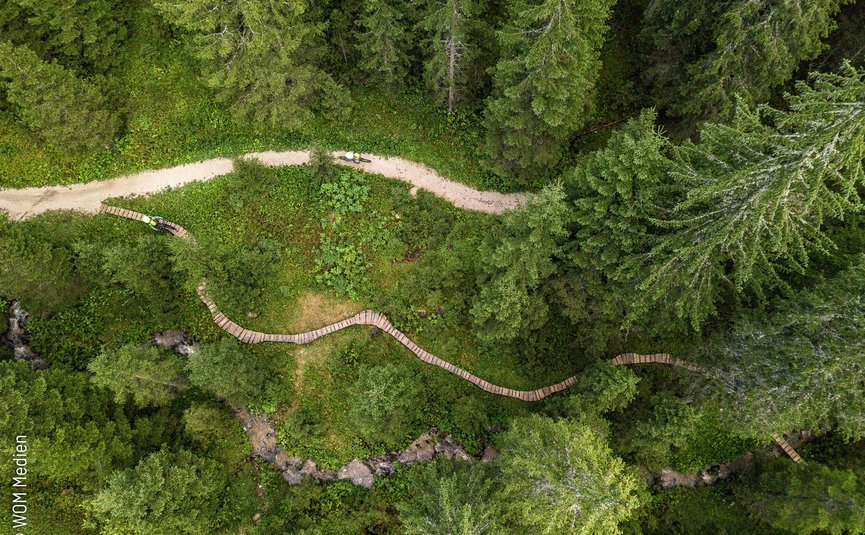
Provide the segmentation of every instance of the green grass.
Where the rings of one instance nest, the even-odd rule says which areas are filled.
[[[125,128],[112,147],[92,154],[78,155],[48,149],[15,121],[10,111],[0,111],[0,189],[86,182],[114,177],[146,169],[158,168],[219,156],[233,156],[252,151],[301,149],[315,142],[336,150],[355,149],[365,153],[400,156],[427,164],[449,178],[484,189],[505,188],[508,182],[485,170],[476,152],[480,129],[475,118],[459,115],[450,116],[431,104],[425,95],[418,93],[392,95],[370,90],[357,91],[353,96],[357,107],[349,120],[340,123],[319,117],[299,131],[264,125],[240,125],[233,120],[230,112],[200,80],[195,61],[187,55],[180,43],[163,36],[152,8],[144,6],[137,10],[131,24],[130,39],[122,51],[119,65],[110,74],[107,89],[125,120]]]

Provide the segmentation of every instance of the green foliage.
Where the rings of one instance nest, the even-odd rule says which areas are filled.
[[[108,481],[107,487],[97,493],[88,506],[93,515],[105,531],[144,535],[169,533],[198,534],[211,534],[218,526],[217,512],[221,504],[220,492],[226,482],[216,462],[184,450],[173,452],[163,449],[146,457],[133,469],[115,472]]]
[[[97,386],[108,389],[113,392],[117,403],[123,403],[130,398],[138,405],[143,407],[152,405],[156,406],[168,404],[186,389],[186,382],[182,375],[183,371],[183,362],[175,355],[164,355],[158,348],[129,344],[115,350],[104,351],[87,366],[93,374],[92,380]]]
[[[185,410],[183,415],[184,431],[190,436],[197,448],[208,453],[209,456],[220,461],[224,466],[233,467],[240,465],[251,453],[249,442],[233,412],[224,405],[213,402],[193,402],[191,406]]]
[[[865,258],[861,257],[857,264],[812,289],[775,303],[771,311],[746,314],[736,322],[732,333],[716,337],[697,351],[700,355],[713,360],[719,367],[716,379],[705,386],[727,408],[728,424],[743,435],[768,440],[772,433],[784,433],[798,429],[826,430],[834,428],[847,438],[862,438],[865,425],[865,388],[860,379],[863,373],[862,349],[865,345],[865,303],[862,298],[865,278]]]
[[[495,170],[503,174],[515,175],[525,182],[549,176],[551,171],[560,161],[567,143],[572,135],[584,125],[591,112],[594,86],[601,65],[599,53],[607,27],[605,23],[610,13],[612,0],[596,0],[577,2],[570,0],[544,0],[538,3],[519,0],[508,4],[509,15],[506,26],[497,32],[502,55],[495,68],[494,90],[486,110],[486,123],[488,130],[485,143],[485,154]]]
[[[336,179],[322,184],[320,191],[323,205],[339,216],[344,216],[352,212],[361,212],[369,196],[370,189],[365,175],[357,170],[350,169],[342,171]]]
[[[390,0],[363,0],[363,12],[356,24],[362,28],[358,38],[357,50],[360,56],[358,66],[382,87],[403,87],[407,85],[406,80],[408,59],[407,54],[407,37],[404,26],[403,3]]]
[[[100,487],[111,470],[129,461],[132,454],[130,423],[123,411],[114,405],[106,392],[93,389],[83,374],[70,373],[64,370],[32,371],[26,363],[2,361],[0,365],[0,430],[7,438],[26,434],[29,447],[39,454],[39,461],[28,465],[28,478],[35,480],[47,480],[64,486],[73,485],[89,491]],[[11,458],[12,442],[6,442],[4,454]]]
[[[608,412],[621,410],[628,406],[636,396],[639,379],[632,371],[622,366],[613,366],[606,361],[603,361],[580,373],[577,384],[573,388],[576,393],[570,396],[568,402],[573,411],[578,415],[582,413],[595,413],[599,415]]]
[[[785,0],[774,2],[770,8],[761,3],[742,0],[728,0],[710,3],[695,1],[663,1],[655,3],[646,11],[647,23],[643,33],[655,45],[649,59],[648,77],[655,86],[656,99],[673,113],[697,119],[726,120],[734,115],[737,96],[750,106],[768,101],[773,90],[791,79],[802,61],[816,57],[825,47],[822,41],[835,27],[834,17],[841,5],[851,0],[824,0],[808,2]]]
[[[364,253],[351,243],[341,243],[332,239],[328,236],[324,236],[320,245],[316,262],[316,271],[320,271],[315,278],[317,282],[332,287],[338,295],[348,296],[353,299],[358,299],[361,291],[367,281],[366,275],[368,262]]]
[[[320,52],[318,41],[322,28],[304,16],[308,5],[302,0],[274,3],[243,2],[235,0],[225,3],[212,0],[196,0],[182,3],[155,2],[155,6],[170,23],[186,31],[191,37],[194,53],[203,62],[206,83],[219,91],[220,95],[231,104],[238,117],[247,122],[297,127],[309,121],[317,111],[340,111],[346,106],[347,96],[344,89],[313,63]]]
[[[126,3],[120,0],[9,0],[0,9],[0,34],[16,45],[26,46],[43,58],[57,59],[64,66],[84,71],[103,72],[115,64],[127,34],[126,24],[129,11]]]
[[[514,420],[502,439],[501,468],[504,484],[502,491],[514,520],[526,528],[537,530],[541,533],[560,533],[566,531],[583,534],[620,533],[618,525],[632,514],[646,499],[643,479],[619,459],[613,456],[605,441],[588,426],[564,420],[556,421],[535,415]]]
[[[429,36],[427,44],[428,58],[424,65],[424,79],[438,100],[447,103],[447,109],[449,114],[454,112],[454,107],[463,97],[463,91],[471,73],[464,65],[470,65],[473,58],[477,53],[477,47],[470,39],[471,26],[478,23],[472,19],[479,8],[473,0],[429,0],[426,15],[418,27],[428,32]]]
[[[270,370],[262,360],[252,356],[250,351],[242,347],[236,339],[224,337],[215,343],[203,346],[197,351],[188,356],[187,367],[190,383],[216,396],[228,398],[232,404],[246,406],[263,398],[263,394]]]
[[[0,70],[0,76],[9,80],[5,87],[7,100],[16,107],[16,112],[22,123],[33,131],[55,150],[82,152],[94,150],[111,142],[119,126],[118,119],[110,109],[99,88],[58,64],[44,61],[25,46],[14,47],[8,43],[0,43],[0,53],[5,59]]]
[[[483,339],[510,341],[527,331],[542,328],[549,316],[549,307],[545,293],[548,289],[547,280],[557,274],[556,259],[561,256],[564,241],[569,235],[567,227],[571,217],[561,186],[547,187],[539,194],[530,196],[525,207],[507,213],[503,216],[501,234],[492,238],[480,251],[480,294],[471,312],[479,334]]]
[[[410,534],[433,534],[476,535],[502,533],[503,526],[499,526],[500,506],[494,495],[494,479],[488,466],[481,464],[471,466],[433,461],[412,469],[409,475],[409,499],[397,504],[403,529]]]
[[[652,510],[645,513],[642,517],[644,533],[662,535],[691,535],[697,533],[709,533],[721,535],[736,535],[744,533],[758,532],[762,534],[774,535],[776,532],[756,518],[752,520],[738,503],[732,498],[730,489],[722,483],[710,486],[694,488],[681,486],[665,490],[653,497]]]
[[[835,469],[813,462],[802,465],[783,461],[765,466],[760,476],[737,492],[737,499],[753,516],[785,532],[806,533],[820,532],[833,534],[858,533],[865,530],[865,477],[862,473],[847,469]]]
[[[414,421],[418,412],[421,392],[411,369],[401,365],[384,364],[386,365],[363,368],[349,393],[353,423],[359,433],[367,440],[395,445],[399,444],[407,427]]]
[[[784,272],[805,270],[811,253],[827,251],[832,246],[823,228],[824,222],[860,208],[856,188],[863,183],[862,159],[865,154],[865,77],[850,66],[842,75],[816,75],[813,89],[800,83],[797,96],[789,96],[790,110],[784,112],[765,107],[755,111],[740,107],[733,125],[709,124],[703,127],[699,144],[687,142],[676,150],[673,176],[688,189],[687,197],[666,217],[663,224],[674,229],[655,246],[645,261],[650,262],[649,274],[640,285],[647,301],[671,301],[680,316],[689,319],[695,330],[715,311],[714,305],[722,287],[740,291],[748,289],[760,296],[769,288],[783,284]],[[772,126],[764,123],[763,118],[772,119]]]

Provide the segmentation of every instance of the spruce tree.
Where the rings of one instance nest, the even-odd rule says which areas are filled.
[[[758,312],[741,317],[735,322],[733,332],[715,337],[697,351],[696,359],[713,362],[716,371],[705,385],[707,392],[725,408],[729,425],[741,435],[768,441],[773,433],[783,434],[795,430],[809,428],[817,432],[833,429],[849,439],[865,438],[865,385],[862,380],[865,370],[865,257],[861,256],[854,265],[812,289],[774,303],[770,312]]]
[[[821,225],[831,218],[839,219],[861,206],[855,188],[863,183],[862,159],[865,154],[865,75],[848,66],[843,75],[815,74],[813,87],[798,84],[798,95],[789,97],[790,110],[784,112],[765,107],[753,110],[740,106],[733,124],[708,124],[701,130],[700,143],[687,142],[676,149],[672,174],[688,191],[686,198],[662,221],[672,229],[654,248],[646,260],[648,275],[640,287],[649,301],[669,301],[696,329],[713,310],[716,299],[724,286],[738,292],[747,289],[761,296],[767,288],[782,285],[785,271],[803,269],[814,251],[827,251],[832,245]]]
[[[402,9],[402,3],[396,3],[391,0],[363,0],[363,15],[357,23],[362,29],[358,37],[358,50],[360,54],[360,68],[371,76],[374,81],[383,87],[398,88],[405,86],[409,60],[407,54],[408,38],[404,24]]]
[[[84,152],[104,147],[111,142],[117,131],[119,124],[117,117],[108,108],[108,104],[97,86],[83,79],[56,63],[43,61],[29,48],[0,42],[0,77],[8,79],[5,85],[7,100],[14,105],[14,109],[21,122],[55,149],[72,152]]]
[[[672,146],[655,125],[656,113],[652,110],[644,110],[638,118],[633,119],[612,134],[605,148],[592,153],[582,160],[567,177],[568,195],[574,199],[574,219],[576,228],[565,252],[565,276],[555,282],[563,313],[582,329],[589,331],[586,343],[600,351],[607,340],[617,335],[623,319],[629,312],[641,273],[622,269],[627,260],[646,253],[663,232],[653,221],[675,196],[668,174],[672,166],[668,155]]]
[[[495,68],[493,94],[488,101],[486,112],[486,155],[497,172],[514,175],[523,180],[549,176],[562,157],[567,144],[573,134],[587,122],[591,113],[594,87],[601,65],[599,54],[607,28],[606,23],[613,0],[576,1],[572,0],[515,0],[508,5],[509,21],[498,33],[502,56]]]
[[[307,6],[304,0],[293,0],[289,2],[257,2],[202,0],[194,0],[186,2],[155,2],[155,6],[170,23],[183,29],[191,35],[194,53],[204,62],[206,83],[217,90],[223,99],[231,103],[240,120],[296,128],[312,118],[314,111],[342,112],[349,100],[346,91],[314,63],[322,51],[318,41],[322,33],[321,25],[310,22],[304,16]]]
[[[525,206],[504,215],[500,235],[491,238],[479,251],[479,280],[480,293],[471,311],[479,336],[489,340],[509,341],[529,331],[541,328],[549,317],[549,280],[558,274],[557,260],[561,257],[564,244],[569,235],[568,226],[572,216],[561,186],[549,186],[536,195],[531,194]]]
[[[133,469],[115,472],[111,477],[106,488],[97,493],[87,506],[107,532],[138,534],[177,533],[205,535],[219,531],[220,519],[218,514],[221,504],[221,494],[227,483],[217,463],[185,450],[173,452],[163,449],[146,457]]]
[[[768,1],[728,0],[707,3],[700,0],[663,0],[652,3],[647,11],[645,35],[655,43],[647,72],[655,83],[659,103],[675,114],[701,119],[728,120],[735,112],[737,95],[749,106],[766,102],[772,95],[773,90],[791,79],[801,62],[816,57],[826,46],[823,41],[835,27],[834,17],[842,5],[851,0],[826,0],[812,1],[792,0]]]
[[[427,84],[433,91],[437,99],[447,104],[448,113],[453,113],[455,104],[462,100],[462,92],[467,78],[465,70],[466,56],[472,53],[469,35],[473,15],[477,8],[473,0],[430,0],[427,14],[420,24],[420,28],[429,32],[428,50],[429,58],[424,65],[424,74]]]
[[[8,0],[0,4],[0,36],[16,45],[26,46],[42,58],[55,60],[65,67],[81,72],[104,72],[115,64],[127,35],[128,3],[120,0]]]

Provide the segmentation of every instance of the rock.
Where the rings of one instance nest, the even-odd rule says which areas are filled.
[[[492,445],[488,445],[484,450],[481,459],[482,462],[489,462],[495,460],[499,455],[496,449]]]
[[[425,318],[427,315],[427,311],[425,310],[420,310],[418,313],[419,317],[421,318]]]
[[[22,309],[19,301],[13,301],[9,308],[8,314],[8,330],[3,340],[4,344],[12,349],[13,357],[16,360],[29,361],[32,369],[45,369],[47,366],[40,356],[30,349],[30,339],[26,329],[31,315]]]
[[[247,311],[246,314],[247,317],[252,318],[256,318],[258,317],[258,313],[251,311]]]
[[[260,520],[261,516],[262,516],[260,512],[256,512],[253,516],[252,518],[252,522],[254,523],[258,523]]]
[[[199,349],[199,344],[191,340],[185,330],[167,330],[160,333],[154,333],[152,336],[152,342],[157,346],[163,349],[175,351],[185,356],[192,354]]]
[[[319,469],[316,463],[310,459],[307,459],[303,464],[300,470],[300,474],[304,477],[308,478],[315,477],[319,474]]]
[[[352,484],[365,488],[371,488],[373,483],[374,478],[372,472],[369,467],[359,460],[355,458],[347,465],[340,469],[337,475],[337,479],[342,480],[346,479],[350,480]]]
[[[382,330],[378,327],[373,325],[374,326],[370,326],[369,331],[370,336],[375,337],[381,334]]]
[[[288,483],[292,485],[296,485],[302,483],[303,477],[298,470],[292,467],[290,467],[282,472],[283,477]]]
[[[669,468],[665,468],[661,470],[660,478],[660,484],[662,488],[667,488],[679,486],[684,486],[695,487],[701,480],[700,473],[681,473]]]

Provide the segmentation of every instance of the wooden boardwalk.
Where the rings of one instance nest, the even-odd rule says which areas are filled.
[[[207,307],[216,325],[221,329],[244,343],[253,344],[266,342],[304,344],[309,343],[321,337],[354,325],[371,325],[377,327],[391,336],[413,353],[422,361],[439,367],[472,383],[484,391],[529,402],[537,401],[572,386],[577,380],[576,376],[569,377],[560,382],[533,390],[515,390],[490,383],[422,349],[403,333],[394,327],[383,314],[370,310],[365,310],[351,317],[315,330],[296,334],[279,334],[265,333],[244,328],[224,315],[206,293],[206,284],[203,280],[198,287],[198,296]],[[663,363],[699,373],[707,372],[705,368],[676,358],[666,353],[651,354],[623,353],[610,360],[611,365],[629,365],[647,363]],[[133,220],[144,221],[144,214],[121,208],[102,205],[99,211]],[[803,462],[798,454],[778,434],[772,437],[795,462]],[[169,232],[178,237],[193,239],[186,229],[174,223],[166,221],[169,225]]]

